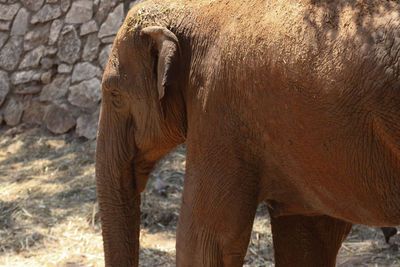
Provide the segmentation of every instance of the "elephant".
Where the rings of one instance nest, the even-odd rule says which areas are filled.
[[[179,144],[186,143],[186,171],[176,236],[176,266],[242,266],[248,245],[256,210],[260,203],[266,203],[271,219],[275,266],[335,266],[337,253],[353,224],[386,227],[400,225],[400,3],[396,1],[358,0],[304,0],[298,1],[276,0],[212,0],[206,1],[184,0],[150,0],[131,7],[116,36],[102,80],[102,99],[96,149],[96,181],[106,266],[138,266],[140,222],[140,195],[156,162]]]

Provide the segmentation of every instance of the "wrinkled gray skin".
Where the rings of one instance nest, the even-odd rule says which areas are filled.
[[[351,0],[323,1],[251,0],[245,1],[161,1],[153,0],[132,8],[118,33],[103,77],[102,92],[103,96],[96,151],[96,175],[106,266],[138,266],[140,216],[140,197],[155,162],[177,145],[187,141],[187,160],[185,182],[177,235],[177,266],[242,266],[256,209],[260,202],[266,202],[270,211],[276,266],[335,266],[337,252],[353,224],[388,226],[400,224],[400,6],[398,1]]]

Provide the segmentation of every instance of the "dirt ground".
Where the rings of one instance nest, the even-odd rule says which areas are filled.
[[[95,142],[76,138],[69,134],[55,136],[40,128],[26,125],[18,128],[0,129],[0,266],[103,266],[103,258],[101,232],[96,201],[94,170],[94,160]],[[175,234],[185,167],[185,148],[181,146],[171,153],[157,166],[143,195],[140,266],[174,266],[175,250]],[[340,250],[337,266],[400,266],[400,234],[393,237],[387,245],[379,229],[354,225],[353,230]],[[273,254],[271,234],[268,215],[265,206],[261,205],[257,213],[251,240],[245,262],[245,266],[273,266]]]

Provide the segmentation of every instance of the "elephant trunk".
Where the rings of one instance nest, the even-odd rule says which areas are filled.
[[[100,117],[96,153],[96,179],[100,218],[101,220],[106,266],[138,266],[139,252],[140,212],[140,193],[142,189],[138,187],[135,175],[133,160],[135,153],[135,148],[133,130],[133,122],[117,114],[107,114],[103,105]]]

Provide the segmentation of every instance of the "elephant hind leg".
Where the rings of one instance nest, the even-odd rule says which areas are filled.
[[[343,242],[350,231],[352,226],[351,224],[328,216],[283,216],[281,217],[271,218],[271,222],[275,257],[275,266],[278,267],[315,267],[320,266],[331,267],[335,267],[337,253]]]

